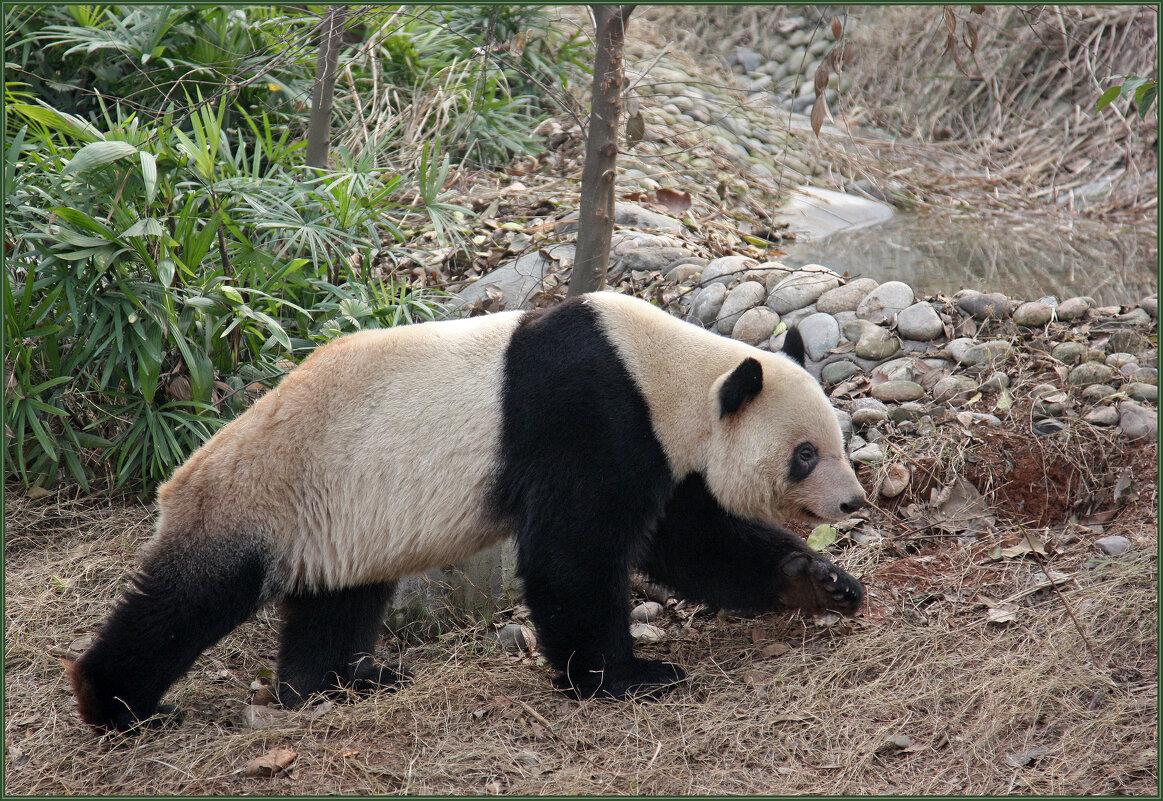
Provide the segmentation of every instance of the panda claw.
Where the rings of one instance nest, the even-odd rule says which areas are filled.
[[[782,593],[785,606],[810,612],[821,611],[834,611],[850,615],[860,608],[865,593],[859,582],[825,559],[805,552],[796,552],[786,556],[780,568],[788,580]]]

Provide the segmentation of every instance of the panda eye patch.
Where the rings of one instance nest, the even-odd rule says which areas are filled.
[[[818,453],[816,448],[811,442],[804,442],[797,446],[793,451],[789,467],[789,477],[794,481],[800,481],[806,478],[812,472],[818,461]]]

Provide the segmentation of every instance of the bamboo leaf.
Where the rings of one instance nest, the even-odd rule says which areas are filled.
[[[139,153],[138,149],[130,143],[118,141],[99,141],[85,145],[75,154],[63,171],[64,175],[75,174],[110,164],[122,158]]]
[[[144,151],[140,151],[139,155],[147,204],[152,204],[156,196],[157,188],[157,169],[155,157],[151,153]]]

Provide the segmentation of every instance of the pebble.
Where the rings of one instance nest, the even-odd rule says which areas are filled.
[[[1055,314],[1058,320],[1064,322],[1070,322],[1084,317],[1091,308],[1095,306],[1095,301],[1091,298],[1087,296],[1080,296],[1063,300],[1055,309]]]
[[[1119,352],[1115,352],[1109,354],[1104,361],[1108,365],[1117,370],[1121,370],[1124,367],[1130,365],[1137,367],[1139,362],[1136,357],[1129,353]]]
[[[1133,401],[1121,401],[1118,406],[1120,415],[1119,427],[1123,434],[1131,439],[1155,439],[1157,431],[1157,414],[1155,410],[1141,405]]]
[[[856,309],[856,313],[859,318],[880,324],[890,322],[902,311],[913,303],[914,295],[912,288],[903,282],[899,281],[889,281],[880,285],[863,298]]]
[[[763,284],[752,281],[744,281],[729,292],[724,301],[718,314],[716,326],[719,333],[729,336],[743,313],[763,301],[767,293]]]
[[[1133,382],[1123,386],[1123,391],[1131,398],[1137,401],[1154,403],[1158,403],[1158,389],[1156,385],[1142,382]]]
[[[1112,395],[1116,394],[1117,391],[1111,386],[1104,384],[1094,384],[1084,388],[1081,393],[1081,397],[1088,402],[1097,402]]]
[[[1133,381],[1151,384],[1157,384],[1158,369],[1154,367],[1148,367],[1140,366],[1127,374],[1127,377]]]
[[[796,310],[783,315],[781,319],[789,327],[797,326],[803,320],[817,312],[815,305],[812,304],[801,309]]]
[[[913,402],[905,402],[889,409],[888,413],[889,417],[893,422],[898,423],[909,421],[916,421],[924,414],[924,408],[919,403]]]
[[[715,321],[727,295],[727,290],[724,283],[713,283],[701,289],[692,303],[688,319],[699,322],[705,327],[710,327]]]
[[[874,398],[866,397],[854,399],[851,404],[854,414],[857,410],[866,409],[873,409],[878,410],[887,414],[890,409],[883,402]]]
[[[713,284],[729,285],[734,283],[742,274],[756,264],[755,260],[742,256],[732,255],[718,258],[707,264],[703,269],[701,275],[701,280],[704,285]]]
[[[1139,300],[1138,305],[1153,319],[1157,318],[1157,296],[1153,295],[1142,298]]]
[[[876,463],[882,461],[885,455],[882,446],[877,443],[870,443],[864,445],[851,453],[850,456],[850,461],[865,463]]]
[[[1135,308],[1117,317],[1117,322],[1124,325],[1147,326],[1151,324],[1152,320],[1152,316],[1146,311],[1141,308]]]
[[[1110,380],[1114,373],[1114,369],[1105,364],[1095,361],[1089,361],[1071,369],[1067,380],[1071,386],[1086,386],[1099,383],[1104,383]]]
[[[1054,359],[1065,364],[1074,365],[1082,361],[1086,355],[1088,348],[1085,343],[1068,341],[1060,343],[1053,348],[1051,354]]]
[[[944,326],[942,320],[930,303],[921,301],[899,312],[897,316],[897,331],[901,336],[911,340],[922,341],[930,341],[944,334]]]
[[[856,343],[855,348],[856,355],[862,358],[876,361],[880,361],[891,357],[899,350],[901,345],[900,340],[887,329],[877,326],[874,328],[865,330]]]
[[[995,371],[978,387],[983,391],[1000,391],[1009,387],[1011,382],[1010,376],[1006,373],[1002,371]]]
[[[817,311],[798,322],[797,327],[803,338],[807,357],[814,361],[819,361],[825,357],[830,350],[838,345],[840,338],[840,328],[834,317],[829,314]]]
[[[780,321],[779,316],[763,305],[745,311],[738,319],[731,333],[733,338],[751,345],[757,346],[770,337]]]
[[[665,279],[670,282],[677,283],[683,283],[701,276],[705,261],[692,258],[682,260],[680,263],[668,269],[665,275]]]
[[[843,410],[834,408],[834,412],[841,429],[842,434],[847,438],[853,433],[853,424],[851,415],[847,412]]]
[[[883,409],[869,408],[862,408],[854,411],[851,416],[851,421],[854,426],[863,427],[870,425],[876,425],[889,419],[889,413]]]
[[[1040,301],[1022,303],[1013,312],[1012,317],[1015,323],[1029,327],[1044,326],[1054,318],[1054,308]]]
[[[817,299],[817,307],[819,311],[831,314],[847,311],[855,312],[856,308],[866,295],[878,286],[878,281],[868,278],[859,278],[825,292]]]
[[[980,412],[969,412],[972,422],[983,423],[991,427],[998,427],[1002,425],[1001,419],[992,414]]]
[[[649,601],[639,604],[632,610],[631,615],[632,621],[640,623],[651,623],[663,613],[663,607],[660,603],[653,601]]]
[[[1117,556],[1129,551],[1132,545],[1131,541],[1125,537],[1117,535],[1112,535],[1101,538],[1095,541],[1095,546],[1106,555],[1113,556]]]
[[[945,352],[955,361],[959,364],[963,362],[965,355],[971,347],[977,344],[975,340],[969,337],[961,337],[950,341],[945,348]]]
[[[960,297],[957,301],[957,307],[977,320],[984,320],[991,317],[1002,318],[1008,318],[1010,314],[1011,304],[1009,300],[1005,295],[998,293],[985,294],[980,292],[970,291]]]
[[[903,357],[889,360],[878,365],[872,372],[873,377],[880,377],[886,380],[904,380],[911,381],[915,380],[915,359],[908,357]]]
[[[924,396],[924,388],[919,384],[912,381],[902,380],[888,380],[872,388],[872,394],[876,399],[888,402],[897,402],[914,401]]]
[[[1120,330],[1112,333],[1108,344],[1109,350],[1120,352],[1136,353],[1147,347],[1148,341],[1146,337],[1138,331],[1130,330]]]
[[[1111,426],[1116,425],[1119,421],[1119,413],[1113,406],[1100,406],[1093,409],[1084,415],[1083,420],[1091,425],[1102,426]]]
[[[966,350],[960,362],[964,366],[974,366],[994,363],[1007,360],[1013,355],[1014,347],[1006,340],[991,340],[974,345]]]
[[[505,650],[514,652],[527,650],[531,650],[532,644],[532,632],[520,623],[508,623],[498,630],[496,636],[499,643]]]
[[[680,258],[692,255],[682,248],[660,247],[640,247],[626,253],[622,257],[622,267],[626,270],[632,270],[661,271]]]
[[[901,494],[908,486],[911,478],[911,470],[907,465],[897,464],[890,464],[879,489],[879,494],[886,498],[894,498]]]
[[[845,359],[830,363],[824,366],[821,371],[821,380],[828,385],[835,385],[851,377],[861,370],[854,362]]]
[[[960,405],[977,391],[977,384],[971,377],[963,375],[947,375],[938,380],[932,389],[933,398],[936,403],[948,403],[952,405]]]
[[[814,303],[823,293],[838,286],[840,277],[818,265],[806,265],[783,279],[772,289],[767,301],[767,306],[777,313],[783,315]]]
[[[618,200],[615,204],[615,224],[626,227],[639,229],[644,228],[661,230],[666,232],[679,234],[684,232],[684,225],[677,219],[645,209],[632,203]]]

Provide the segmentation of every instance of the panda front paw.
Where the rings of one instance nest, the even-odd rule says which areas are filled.
[[[678,666],[668,662],[636,659],[627,665],[599,670],[574,670],[563,673],[554,680],[555,688],[576,699],[598,698],[639,701],[656,700],[686,678],[685,672]]]
[[[848,615],[855,613],[863,603],[865,592],[860,582],[840,568],[824,558],[805,552],[796,552],[785,558],[781,565],[783,585],[780,594],[781,601],[788,607],[808,612],[830,611]]]

